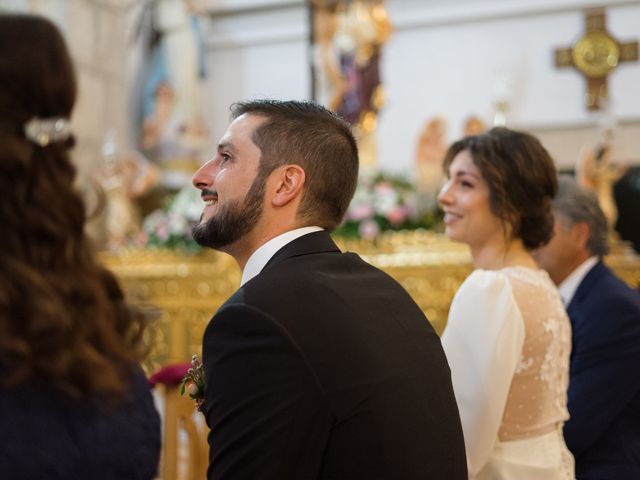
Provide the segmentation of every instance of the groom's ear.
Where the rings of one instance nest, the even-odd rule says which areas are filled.
[[[306,179],[304,169],[300,166],[295,164],[291,164],[280,167],[274,171],[276,184],[275,185],[275,190],[271,198],[271,204],[275,207],[281,207],[302,196],[302,189]]]

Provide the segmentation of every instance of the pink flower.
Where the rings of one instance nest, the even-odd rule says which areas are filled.
[[[391,184],[387,181],[381,181],[374,186],[374,191],[376,195],[384,195],[388,194],[396,192],[395,191],[395,190]]]
[[[399,225],[406,219],[407,215],[406,209],[402,206],[398,206],[388,212],[387,217],[390,222],[395,225]]]
[[[369,205],[359,205],[348,211],[348,216],[350,220],[356,221],[360,221],[370,217],[373,215],[373,208]]]
[[[164,241],[168,240],[170,232],[167,224],[161,224],[163,225],[159,225],[156,231],[156,234],[159,239],[159,240]]]
[[[371,220],[366,220],[360,224],[359,229],[360,236],[365,239],[370,240],[376,237],[379,233],[380,229],[378,225],[375,221]]]

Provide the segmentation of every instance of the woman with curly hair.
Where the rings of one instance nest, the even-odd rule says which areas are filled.
[[[566,480],[574,478],[573,459],[564,442],[561,428],[568,417],[567,398],[571,327],[556,287],[546,273],[538,268],[530,252],[548,242],[553,232],[551,201],[557,189],[557,177],[553,161],[536,137],[504,128],[495,128],[486,133],[467,137],[451,145],[445,157],[444,164],[448,179],[438,198],[444,211],[445,232],[449,238],[469,245],[476,270],[466,279],[454,297],[442,341],[451,368],[453,385],[461,415],[470,479],[492,479]]]
[[[74,187],[75,170],[68,154],[74,142],[69,123],[76,96],[76,80],[69,54],[59,30],[45,18],[25,15],[1,14],[0,19],[0,229],[0,417],[0,478],[46,479],[152,479],[157,472],[160,444],[159,419],[145,378],[138,363],[142,349],[143,316],[125,303],[121,290],[112,274],[98,263],[85,232],[85,207]]]

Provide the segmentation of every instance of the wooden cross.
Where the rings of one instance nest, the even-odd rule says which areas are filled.
[[[587,92],[584,97],[588,110],[600,110],[602,101],[607,98],[607,82],[608,74],[621,62],[638,61],[638,41],[620,42],[609,34],[605,26],[606,18],[604,9],[590,9],[585,11],[585,33],[572,47],[555,49],[555,67],[574,67],[587,78]]]

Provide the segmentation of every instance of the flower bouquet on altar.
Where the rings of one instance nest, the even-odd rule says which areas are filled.
[[[413,184],[407,179],[398,175],[394,176],[380,172],[368,175],[364,175],[359,179],[355,194],[347,211],[343,222],[334,233],[339,237],[374,240],[381,232],[420,229],[431,229],[441,220],[439,212],[421,208],[419,196]],[[180,190],[167,204],[165,208],[153,212],[144,219],[142,239],[139,244],[152,248],[157,247],[190,251],[197,251],[201,249],[191,237],[191,229],[199,220],[203,206],[199,191],[190,185]]]
[[[384,231],[413,230],[420,228],[430,229],[438,222],[438,214],[430,211],[422,211],[419,207],[419,199],[415,188],[409,180],[400,176],[393,176],[378,172],[373,175],[362,177],[359,181],[354,197],[346,213],[344,221],[334,233],[338,236],[356,238],[373,239]]]
[[[146,247],[156,248],[158,247],[191,251],[198,251],[201,247],[192,239],[191,230],[199,221],[203,206],[199,190],[189,185],[182,188],[179,192],[169,199],[165,207],[154,211],[143,220],[143,231],[140,243]]]

